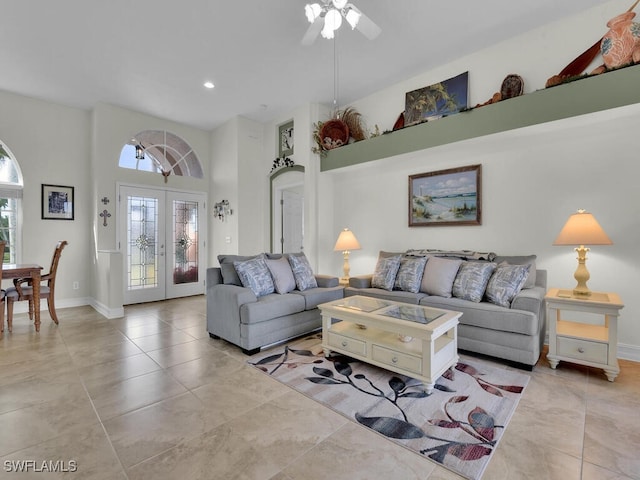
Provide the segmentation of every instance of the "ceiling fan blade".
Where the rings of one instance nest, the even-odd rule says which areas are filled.
[[[308,46],[314,43],[315,40],[319,35],[323,25],[323,19],[319,17],[309,26],[301,42],[303,46]]]
[[[365,14],[361,13],[361,16],[356,26],[357,31],[358,30],[370,40],[375,39],[381,32],[381,28],[368,17]]]

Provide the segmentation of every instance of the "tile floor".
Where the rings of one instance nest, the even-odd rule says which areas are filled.
[[[59,310],[60,326],[55,326],[44,311],[41,332],[37,335],[25,315],[17,315],[12,335],[5,331],[0,344],[0,478],[154,479],[271,479],[275,480],[322,479],[413,479],[446,480],[460,478],[416,454],[394,444],[297,393],[246,365],[246,357],[234,346],[210,339],[205,329],[205,297],[191,298],[127,307],[124,319],[107,320],[88,307]],[[601,371],[561,363],[557,371],[551,370],[543,356],[482,480],[527,478],[568,480],[640,479],[640,363],[621,361],[622,372],[613,384],[608,382]],[[18,461],[32,460],[29,473],[13,473]],[[47,469],[77,469],[73,474],[35,473]]]

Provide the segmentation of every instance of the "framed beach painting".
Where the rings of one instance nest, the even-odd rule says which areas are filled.
[[[70,220],[74,220],[74,186],[66,186],[42,184],[41,200],[42,204],[42,219]]]
[[[409,176],[409,226],[446,226],[469,225],[481,225],[481,164],[413,175]]]
[[[406,93],[405,102],[405,126],[413,125],[445,116],[457,113],[462,110],[467,108],[468,100],[468,71],[438,83]]]

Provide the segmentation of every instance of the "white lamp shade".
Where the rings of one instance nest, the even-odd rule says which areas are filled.
[[[583,210],[580,210],[576,213],[571,215],[560,232],[553,245],[610,245],[613,243],[604,231],[593,215]]]
[[[314,22],[320,14],[321,12],[321,8],[319,4],[317,3],[313,3],[315,4],[307,4],[305,7],[305,12],[307,19],[310,23],[314,23]]]
[[[361,13],[357,11],[353,8],[350,8],[347,13],[346,15],[346,19],[350,26],[351,26],[352,30],[355,29],[360,19],[361,15]]]
[[[331,9],[326,13],[325,18],[325,27],[334,31],[340,28],[342,21],[342,16],[339,11],[335,9]]]
[[[357,239],[353,233],[349,229],[345,228],[340,234],[338,238],[334,247],[334,251],[348,251],[362,249]]]
[[[330,28],[329,27],[325,21],[325,25],[321,31],[321,36],[326,39],[333,39],[334,37],[334,30]]]
[[[336,8],[340,10],[344,8],[347,3],[347,0],[333,0],[333,2],[332,2],[335,7]]]

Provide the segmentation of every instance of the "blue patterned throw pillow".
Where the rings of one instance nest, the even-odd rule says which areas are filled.
[[[415,293],[419,291],[427,259],[426,257],[401,257],[400,266],[395,281],[394,288],[400,290]]]
[[[372,287],[384,289],[390,291],[393,289],[398,269],[399,271],[401,255],[386,257],[379,257],[372,279]]]
[[[269,294],[274,293],[274,286],[270,272],[265,262],[264,255],[245,261],[233,261],[234,266],[243,286],[252,290],[257,297],[263,296]]]
[[[491,302],[498,305],[509,308],[513,299],[520,291],[523,287],[527,279],[531,264],[523,265],[508,265],[502,264],[497,267],[487,286],[486,295],[487,299]]]
[[[496,263],[472,262],[467,261],[462,263],[453,284],[452,293],[454,297],[478,303],[482,300],[488,283],[496,267]]]
[[[298,290],[303,291],[308,289],[317,287],[317,283],[311,267],[306,257],[303,253],[302,255],[289,255],[288,257]]]

